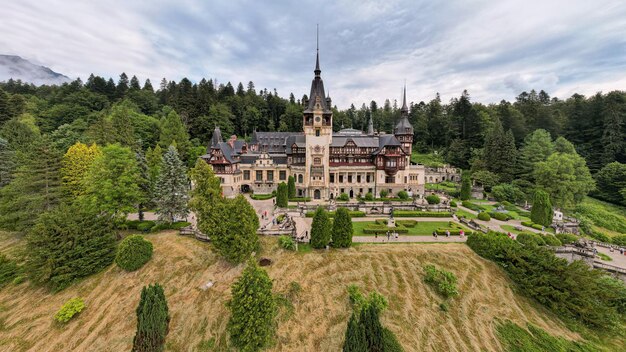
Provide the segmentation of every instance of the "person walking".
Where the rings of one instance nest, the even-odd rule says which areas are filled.
[[[387,239],[389,242],[390,238],[390,233],[388,230],[386,234],[387,234]]]
[[[449,229],[446,229],[446,237],[450,237],[450,233]]]
[[[459,233],[460,237],[463,238],[464,238],[464,230],[460,230]]]

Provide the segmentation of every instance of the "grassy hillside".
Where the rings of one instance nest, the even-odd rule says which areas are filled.
[[[338,351],[343,341],[347,320],[350,314],[346,286],[354,282],[366,291],[377,290],[388,298],[390,305],[382,316],[383,324],[394,332],[407,351],[503,351],[496,328],[496,320],[508,320],[522,327],[530,323],[553,335],[570,339],[578,338],[551,315],[513,292],[510,282],[496,265],[480,258],[463,244],[363,245],[340,251],[301,253],[286,252],[278,248],[275,238],[263,238],[264,250],[262,255],[274,261],[267,269],[277,291],[286,293],[292,282],[298,282],[303,289],[293,302],[293,309],[282,309],[276,342],[271,351]],[[239,275],[243,267],[231,267],[216,257],[210,245],[169,232],[146,236],[154,245],[154,258],[137,272],[127,273],[114,266],[55,295],[26,283],[8,286],[0,290],[0,350],[23,351],[121,351],[130,349],[136,326],[135,311],[142,286],[157,281],[164,286],[172,317],[167,343],[168,351],[228,351],[228,336],[225,330],[229,312],[224,305],[230,297],[230,286]],[[451,301],[447,314],[440,310],[441,299],[423,281],[423,267],[432,264],[455,273],[459,281],[460,297]],[[84,298],[86,309],[64,327],[54,323],[52,317],[67,299],[78,296]],[[6,251],[15,246],[18,240],[0,232],[0,251]],[[198,288],[211,279],[217,284],[205,292]]]

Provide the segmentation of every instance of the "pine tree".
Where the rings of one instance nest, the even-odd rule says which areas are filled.
[[[0,88],[0,126],[1,126],[7,121],[10,119],[10,111],[8,103],[9,99],[8,95],[5,91]]]
[[[110,265],[114,261],[116,245],[115,238],[109,219],[91,211],[79,204],[67,205],[63,204],[53,210],[43,213],[27,236],[27,268],[34,281],[40,283],[49,285],[53,290],[60,290],[70,285],[76,280],[98,272]]]
[[[621,190],[626,190],[626,165],[618,162],[612,162],[603,167],[595,176],[597,184],[597,189],[594,195],[599,198],[616,204],[626,205],[626,197],[624,197],[620,194]]]
[[[120,76],[118,83],[115,89],[115,97],[118,99],[123,99],[125,96],[129,88],[128,83],[129,85],[128,76],[124,73],[123,72]]]
[[[276,195],[276,206],[282,208],[286,208],[288,205],[288,189],[287,185],[283,182],[282,182],[278,185]]]
[[[162,287],[157,283],[146,286],[142,289],[140,301],[137,310],[137,330],[133,342],[132,352],[158,352],[164,350],[165,339],[169,331],[170,316],[166,298]]]
[[[551,204],[550,197],[546,192],[538,189],[535,193],[531,211],[530,217],[533,222],[541,225],[548,226],[552,224],[553,213]]]
[[[272,281],[264,270],[258,267],[252,258],[240,277],[232,286],[232,298],[228,305],[231,311],[231,315],[228,324],[231,342],[242,351],[251,352],[259,351],[268,346],[275,333],[277,309],[272,289]]]
[[[365,334],[364,326],[358,322],[355,312],[351,316],[347,326],[343,348],[343,352],[368,352],[367,342]]]
[[[329,244],[331,237],[331,225],[329,217],[327,212],[322,207],[318,207],[315,212],[312,223],[311,232],[311,244],[313,248],[320,249],[325,248]]]
[[[483,154],[487,169],[487,170],[499,175],[501,182],[508,182],[512,181],[515,168],[516,153],[515,142],[512,132],[510,130],[506,133],[504,132],[499,119],[496,119],[492,131],[486,136]]]
[[[15,166],[15,162],[14,160],[15,156],[15,152],[9,148],[8,142],[4,139],[0,138],[0,188],[7,185],[11,181]]]
[[[352,243],[353,230],[353,226],[351,218],[348,209],[343,207],[339,207],[336,211],[332,227],[332,243],[333,247],[338,248],[349,248]]]
[[[378,308],[374,305],[370,304],[361,310],[360,319],[360,324],[363,325],[368,348],[368,351],[373,352],[383,352],[384,350],[383,328],[380,322]]]
[[[460,199],[463,200],[469,200],[471,197],[471,178],[468,172],[463,170],[462,175],[462,181],[460,195]]]
[[[289,176],[288,181],[288,198],[290,199],[295,197],[296,195],[296,191],[295,180],[294,176]]]
[[[96,157],[101,156],[101,150],[96,144],[88,145],[78,142],[68,149],[61,161],[61,174],[63,191],[68,199],[74,199],[84,194],[86,187],[84,180],[86,174]]]
[[[187,204],[188,198],[187,194],[188,186],[188,181],[186,175],[186,169],[179,157],[175,147],[170,146],[163,157],[163,163],[160,175],[156,185],[156,198],[155,200],[157,208],[156,212],[159,216],[159,220],[172,223],[178,218],[183,218],[187,216],[188,212]]]

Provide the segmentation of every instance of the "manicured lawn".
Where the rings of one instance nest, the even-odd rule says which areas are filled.
[[[443,183],[426,183],[425,186],[425,190],[434,191],[454,192],[460,190],[460,186],[459,188],[451,186],[451,183],[447,182]]]
[[[478,216],[465,210],[460,209],[455,211],[456,214],[459,218],[464,216],[465,217],[469,219],[476,219],[477,217]]]
[[[433,231],[439,228],[444,228],[449,227],[449,222],[422,222],[418,221],[417,225],[412,228],[408,228],[408,235],[431,235]],[[374,234],[364,234],[363,229],[370,225],[376,224],[372,221],[370,222],[353,222],[354,236],[374,236]],[[392,228],[389,229],[392,230]]]
[[[513,233],[517,235],[526,231],[520,231],[515,229],[513,225],[502,225],[500,227],[508,232],[509,232]]]
[[[438,167],[444,165],[444,161],[442,155],[438,154],[436,155],[433,153],[419,153],[414,150],[411,156],[411,161],[415,163],[421,164],[432,167]]]

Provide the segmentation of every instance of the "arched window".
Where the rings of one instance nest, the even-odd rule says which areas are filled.
[[[298,183],[303,183],[303,176],[304,175],[300,174],[298,176]]]

